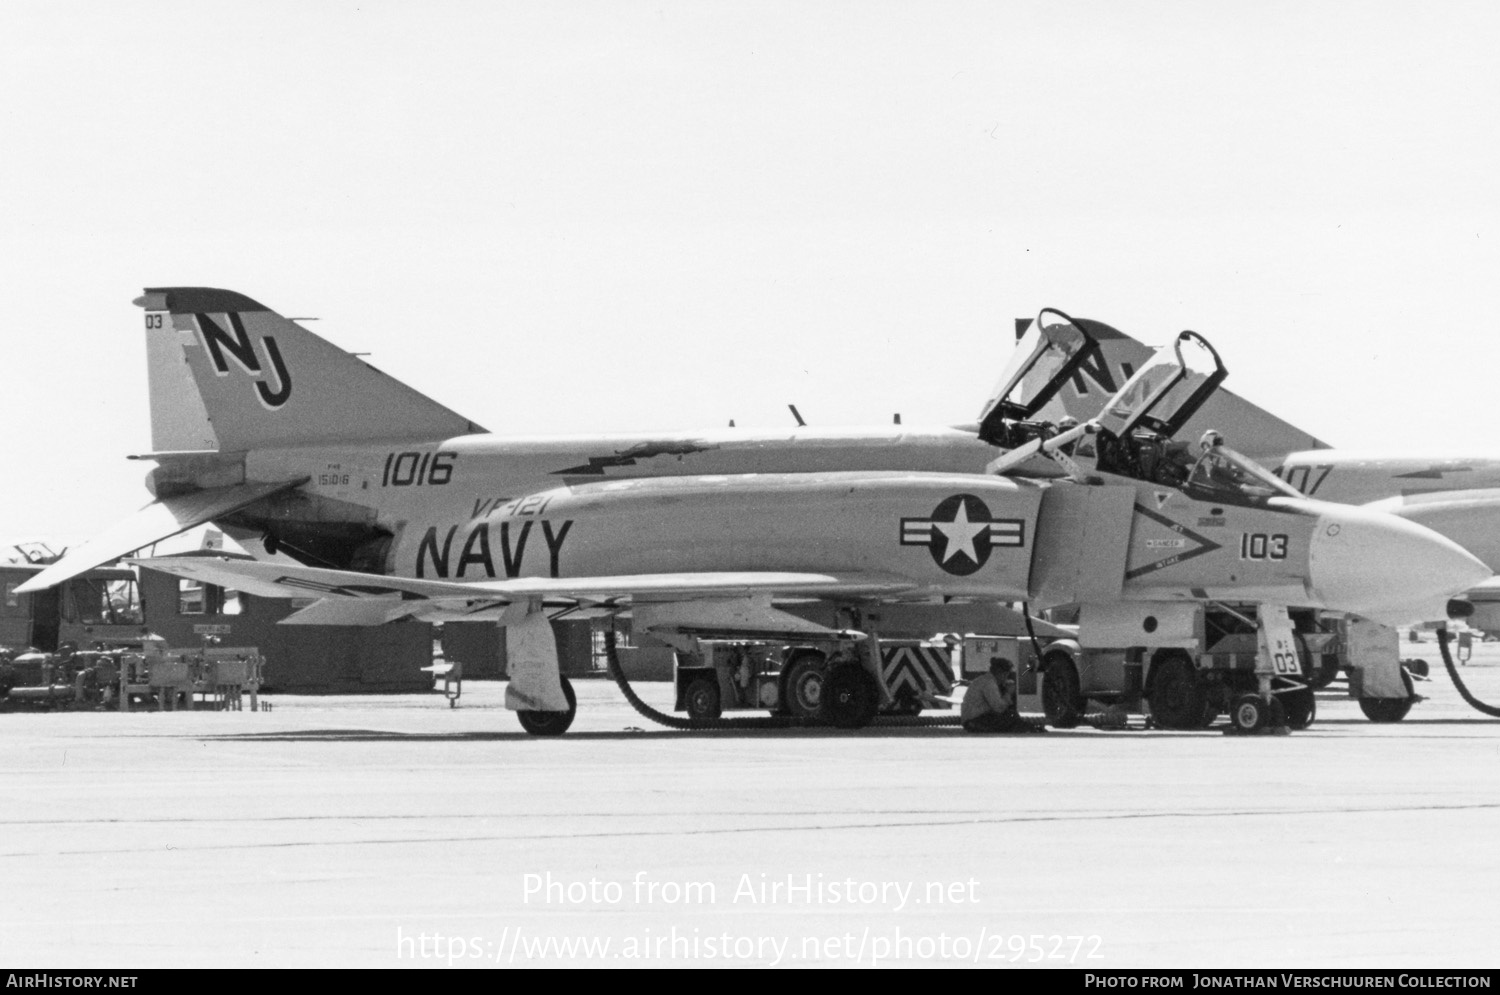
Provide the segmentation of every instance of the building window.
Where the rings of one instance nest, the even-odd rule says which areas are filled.
[[[106,587],[103,607],[108,624],[120,624],[139,625],[144,622],[144,613],[138,584],[136,578],[127,578],[111,581]]]
[[[178,615],[201,615],[207,613],[207,586],[198,581],[183,578],[179,580]]]
[[[179,580],[178,615],[241,615],[246,609],[249,596],[236,590],[224,588],[194,580],[184,578]]]
[[[143,620],[139,592],[134,578],[82,577],[65,582],[62,597],[62,617],[67,621],[90,625],[140,625]]]

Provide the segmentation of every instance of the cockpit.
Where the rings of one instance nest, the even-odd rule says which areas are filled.
[[[1200,444],[1201,454],[1194,463],[1182,490],[1195,499],[1241,505],[1262,505],[1271,497],[1302,497],[1301,493],[1250,459],[1226,447],[1217,432],[1207,432]]]
[[[1301,497],[1300,493],[1246,457],[1228,448],[1217,431],[1206,432],[1196,445],[1174,438],[1229,375],[1213,346],[1195,332],[1185,330],[1130,377],[1089,423],[1057,425],[1030,420],[1101,347],[1083,326],[1058,310],[1046,309],[1018,344],[993,400],[981,415],[980,438],[1011,451],[990,464],[992,472],[1027,472],[1044,456],[1076,476],[1091,470],[1180,489],[1196,498],[1231,504],[1261,504],[1275,496]]]

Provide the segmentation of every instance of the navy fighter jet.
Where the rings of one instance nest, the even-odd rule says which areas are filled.
[[[1461,548],[1424,528],[1381,512],[1311,500],[1212,438],[1195,454],[1142,443],[1144,428],[1167,440],[1219,385],[1223,366],[1197,370],[1182,347],[1145,366],[1112,399],[1104,417],[1058,436],[1032,419],[1097,351],[1097,343],[1059,312],[1043,312],[1050,334],[1017,350],[978,426],[752,434],[744,431],[584,439],[498,438],[240,293],[200,288],[163,288],[142,296],[150,360],[153,434],[152,504],[27,582],[30,591],[209,520],[270,559],[159,558],[150,567],[259,595],[316,600],[288,621],[311,624],[377,624],[399,618],[493,620],[507,628],[511,679],[506,701],[533,731],[561,732],[574,712],[547,622],[551,607],[632,612],[637,629],[678,636],[836,638],[841,634],[776,607],[780,599],[814,599],[846,605],[1028,601],[1035,604],[1232,600],[1356,611],[1372,617],[1418,616],[1491,573]]]

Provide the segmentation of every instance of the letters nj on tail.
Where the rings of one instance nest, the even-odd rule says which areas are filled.
[[[477,425],[246,296],[226,289],[181,287],[148,289],[135,303],[146,311],[153,445],[157,453],[212,450],[239,451],[258,447],[369,440],[438,439],[485,431]]]

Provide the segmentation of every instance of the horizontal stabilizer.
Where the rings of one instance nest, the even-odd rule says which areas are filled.
[[[890,594],[911,588],[911,582],[890,575],[733,571],[729,572],[629,575],[583,578],[521,578],[465,582],[380,575],[255,560],[195,556],[150,558],[131,561],[139,566],[242,591],[255,596],[285,598],[318,598],[352,605],[356,598],[381,605],[346,614],[319,603],[302,610],[318,624],[367,624],[380,611],[395,612],[391,617],[449,612],[470,601],[510,602],[523,599],[588,602],[662,601],[683,598],[726,598],[758,593],[792,596],[842,594],[847,595]]]
[[[86,542],[70,550],[56,562],[17,588],[19,594],[48,588],[156,542],[233,512],[267,496],[299,486],[306,478],[282,482],[243,484],[205,490],[155,501]]]

